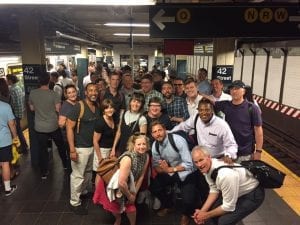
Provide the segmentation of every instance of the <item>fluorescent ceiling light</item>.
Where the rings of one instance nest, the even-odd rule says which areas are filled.
[[[157,0],[84,0],[86,1],[78,0],[29,0],[0,0],[0,5],[6,4],[7,5],[58,5],[125,5],[123,6],[130,5],[155,5],[156,1]]]
[[[106,23],[103,25],[107,26],[116,27],[150,27],[150,25],[145,23]]]
[[[132,36],[137,36],[146,37],[151,36],[149,34],[137,33],[133,33]],[[130,33],[114,33],[114,36],[130,36]]]

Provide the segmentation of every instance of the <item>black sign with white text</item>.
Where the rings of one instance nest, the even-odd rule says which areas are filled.
[[[199,38],[228,37],[300,37],[300,16],[299,5],[294,3],[283,3],[279,4],[272,3],[272,5],[262,4],[252,4],[248,5],[242,4],[222,4],[224,5],[216,4],[211,5],[201,4],[183,4],[161,5],[151,6],[149,10],[150,34],[150,38],[184,38],[188,39]]]
[[[23,71],[23,75],[25,90],[25,94],[29,94],[32,89],[35,89],[39,87],[39,77],[45,75],[46,71],[46,67],[45,65],[33,64],[24,64],[22,65]]]
[[[212,71],[212,79],[216,79],[216,78],[220,80],[225,84],[230,84],[232,83],[233,73],[233,66],[229,65],[216,65],[218,66],[213,66]]]

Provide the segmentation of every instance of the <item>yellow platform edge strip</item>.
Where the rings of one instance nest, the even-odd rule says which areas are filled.
[[[278,195],[281,198],[285,201],[298,216],[300,216],[300,177],[298,176],[272,156],[267,152],[263,149],[262,160],[266,162],[285,173],[286,173],[286,175],[283,186],[282,187],[277,189],[273,189]]]

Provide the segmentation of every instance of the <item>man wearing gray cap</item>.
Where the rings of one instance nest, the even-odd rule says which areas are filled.
[[[262,120],[261,115],[257,106],[248,101],[244,99],[245,89],[245,84],[240,80],[236,80],[229,86],[230,94],[232,97],[232,101],[223,101],[215,102],[215,108],[216,112],[221,111],[225,114],[225,119],[228,123],[231,129],[236,141],[238,145],[238,162],[245,160],[256,159],[260,159],[262,150],[263,142],[263,137]]]

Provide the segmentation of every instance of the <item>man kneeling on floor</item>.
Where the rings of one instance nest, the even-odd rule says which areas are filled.
[[[196,169],[193,164],[190,151],[189,150],[188,145],[185,139],[179,135],[175,134],[167,134],[165,126],[158,121],[154,121],[151,126],[152,135],[155,141],[152,146],[153,167],[158,174],[151,182],[150,189],[151,193],[161,201],[162,208],[158,212],[158,216],[164,216],[173,210],[174,204],[172,196],[174,196],[174,187],[178,186],[181,190],[182,198],[182,204],[179,208],[182,210],[181,225],[188,225],[191,217],[197,207],[201,206],[201,203],[205,201],[208,191],[208,187],[203,176]],[[172,135],[174,142],[170,141],[170,135]]]
[[[205,176],[207,182],[208,182],[210,189],[208,197],[201,209],[197,209],[194,214],[193,217],[196,224],[223,225],[236,224],[259,207],[262,203],[265,195],[264,190],[259,184],[259,182],[255,179],[251,173],[244,168],[230,168],[226,167],[218,170],[216,177],[212,176],[214,169],[228,164],[217,159],[212,159],[207,148],[203,146],[197,146],[193,149],[192,154],[193,162],[197,167]]]

